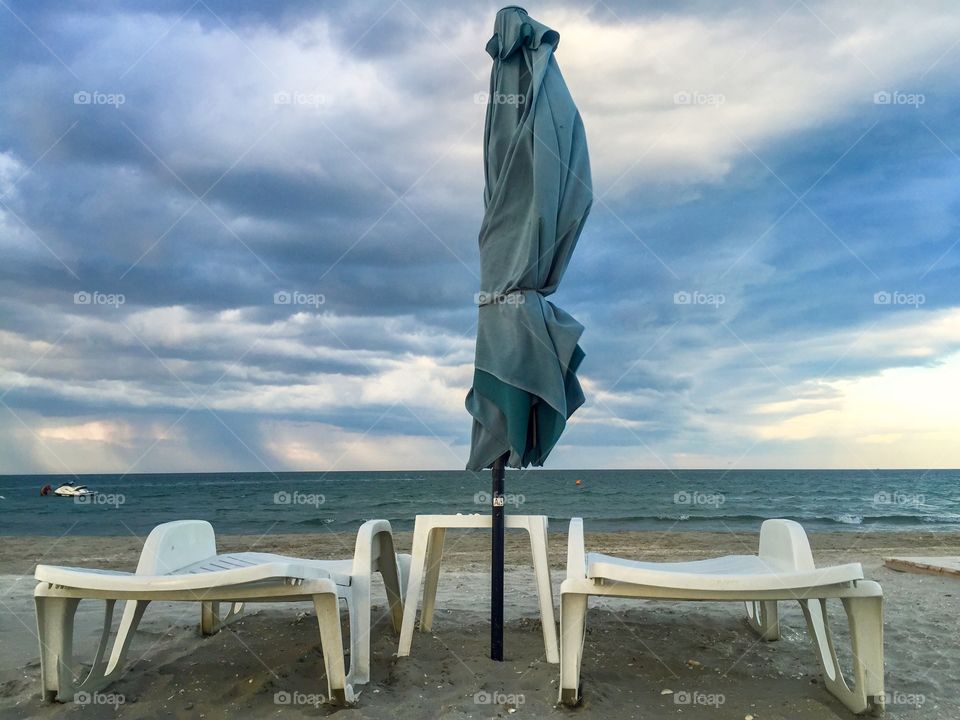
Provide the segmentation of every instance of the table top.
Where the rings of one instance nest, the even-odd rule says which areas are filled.
[[[437,514],[417,515],[415,522],[416,526],[426,525],[445,528],[479,528],[492,527],[492,515],[476,513],[474,514],[455,514],[451,515]],[[505,513],[505,528],[529,528],[531,522],[547,524],[547,515],[524,515]]]

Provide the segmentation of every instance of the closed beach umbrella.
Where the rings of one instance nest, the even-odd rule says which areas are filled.
[[[541,466],[563,432],[567,419],[585,401],[575,373],[584,355],[577,343],[584,328],[571,316],[547,300],[561,281],[593,201],[584,126],[554,57],[560,34],[529,17],[521,7],[506,7],[497,14],[494,34],[486,48],[493,60],[484,142],[485,184],[485,213],[480,231],[481,285],[474,380],[465,404],[474,421],[468,470],[493,469],[493,532],[491,634],[491,657],[502,660],[503,565],[503,467]]]

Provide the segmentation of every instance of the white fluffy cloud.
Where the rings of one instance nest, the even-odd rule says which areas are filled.
[[[960,30],[960,15],[937,12],[935,4],[885,2],[866,8],[834,3],[793,4],[782,15],[747,12],[708,17],[662,15],[611,22],[609,17],[595,20],[572,11],[553,14],[549,20],[563,30],[559,60],[585,118],[601,192],[611,189],[622,195],[642,184],[666,182],[678,184],[718,181],[725,176],[735,159],[795,133],[815,128],[873,107],[874,92],[924,92],[927,74],[941,72],[947,67],[942,57],[952,49]]]

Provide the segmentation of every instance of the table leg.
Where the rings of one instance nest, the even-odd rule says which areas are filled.
[[[432,624],[445,536],[445,528],[435,527],[430,533],[427,545],[426,558],[426,574],[423,592],[423,601],[420,618],[420,631],[431,631]]]
[[[409,576],[404,598],[404,610],[398,650],[398,657],[408,656],[410,653],[421,584],[423,580],[424,568],[426,557],[429,528],[418,522],[415,526],[412,550],[412,555]]]

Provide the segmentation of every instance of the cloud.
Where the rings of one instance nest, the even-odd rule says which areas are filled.
[[[339,462],[343,468],[460,467],[471,428],[461,402],[471,379],[482,194],[482,94],[487,88],[491,8],[451,8],[442,4],[205,3],[181,16],[164,3],[124,4],[76,3],[68,10],[15,2],[11,7],[57,57],[17,22],[1,29],[0,136],[0,427],[16,439],[0,446],[6,471],[84,469],[309,469]],[[536,15],[562,32],[558,60],[586,121],[598,199],[556,302],[585,323],[583,379],[589,402],[574,418],[551,465],[689,466],[937,463],[948,437],[923,422],[925,416],[957,429],[931,388],[949,380],[958,348],[956,219],[960,198],[956,123],[959,13],[941,5],[888,3],[863,8],[816,2],[776,8],[760,1],[734,10],[697,2],[637,6],[612,2],[586,12],[572,3],[547,4]],[[321,298],[313,304],[275,303],[277,292]],[[77,304],[76,293],[117,298],[124,302]],[[923,297],[922,303],[876,302],[878,295]]]
[[[406,434],[351,432],[335,426],[311,423],[270,422],[264,424],[265,447],[278,467],[293,470],[313,470],[320,468],[331,471],[347,469],[377,470],[442,469],[457,465],[468,447],[454,444],[455,436],[413,436]]]
[[[886,467],[956,467],[960,456],[950,439],[960,424],[960,413],[955,404],[943,401],[944,388],[955,386],[960,379],[960,355],[954,354],[933,367],[898,368],[885,370],[877,375],[827,383],[837,396],[808,407],[798,407],[753,427],[754,432],[762,439],[815,440],[838,449],[848,443],[851,450],[843,454],[847,457],[879,459],[874,465]]]
[[[100,421],[91,421],[86,423],[41,427],[37,432],[37,436],[41,439],[73,442],[114,443],[126,443],[132,435],[130,426],[123,423],[115,423]]]
[[[629,193],[640,184],[675,185],[721,181],[732,171],[738,159],[760,151],[779,139],[871,111],[877,91],[923,92],[930,79],[922,76],[937,69],[960,30],[960,16],[930,12],[928,7],[887,3],[870,14],[835,4],[793,5],[783,11],[703,16],[663,14],[617,22],[601,17],[585,17],[572,10],[558,13],[554,24],[563,28],[561,62],[569,84],[574,88],[592,138],[603,139],[591,147],[601,192]]]

